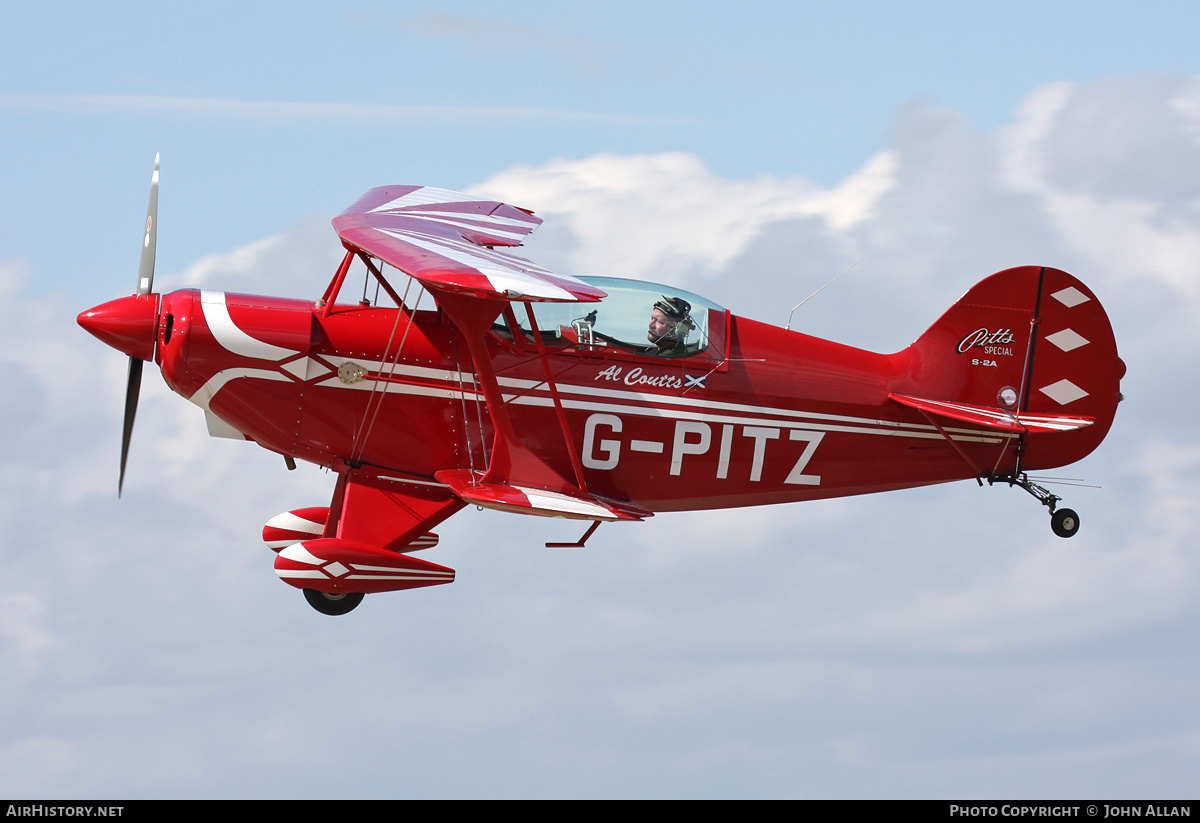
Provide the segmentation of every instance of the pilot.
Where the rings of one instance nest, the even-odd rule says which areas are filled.
[[[690,316],[691,304],[679,297],[668,297],[664,295],[662,299],[655,303],[649,323],[648,339],[653,345],[648,353],[664,356],[674,356],[686,354],[685,340],[688,334],[695,326]]]

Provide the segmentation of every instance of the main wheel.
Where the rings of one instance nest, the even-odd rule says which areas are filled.
[[[306,600],[314,609],[323,614],[333,616],[343,615],[353,610],[362,601],[364,594],[360,592],[337,594],[326,593],[311,589],[303,589],[304,595]]]
[[[1058,536],[1064,538],[1068,538],[1074,536],[1077,532],[1080,525],[1080,521],[1076,512],[1070,509],[1063,508],[1056,511],[1052,514],[1051,524],[1053,532]]]

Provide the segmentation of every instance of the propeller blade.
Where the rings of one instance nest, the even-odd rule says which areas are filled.
[[[139,267],[136,295],[142,295],[150,294],[152,290],[155,262],[159,182],[160,176],[160,154],[156,154],[145,227],[145,231]]]
[[[136,295],[148,295],[152,293],[156,251],[158,198],[160,174],[160,153],[156,154],[144,232],[143,245],[140,258]],[[129,361],[120,462],[118,497],[121,496],[127,460],[140,390],[144,360],[131,356]]]
[[[118,497],[121,496],[129,448],[139,397],[143,366],[143,361],[135,357],[130,357],[125,406],[120,462],[120,470],[118,492]]]

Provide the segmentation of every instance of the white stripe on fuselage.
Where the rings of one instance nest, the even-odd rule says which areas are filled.
[[[671,419],[683,419],[722,424],[760,425],[767,424],[790,430],[823,431],[920,439],[939,440],[944,437],[932,425],[806,411],[566,383],[555,383],[559,394],[583,396],[561,398],[563,408]],[[404,382],[369,379],[347,385],[334,377],[315,384],[325,388],[360,390],[441,398],[451,400],[481,400],[482,394],[474,388],[475,374],[468,372],[354,358],[355,362],[378,374],[443,382],[445,387],[416,385]],[[497,379],[502,388],[523,390],[518,394],[503,394],[504,401],[513,405],[553,408],[553,398],[530,392],[549,392],[545,381],[501,377]],[[271,380],[289,380],[283,373],[244,368],[224,370],[213,377],[192,397],[193,401],[207,409],[208,400],[228,381],[238,377],[258,377]],[[994,444],[1003,441],[1003,436],[977,429],[943,427],[956,441]],[[335,368],[353,358],[318,355]]]
[[[223,388],[226,383],[239,378],[256,378],[273,381],[294,382],[291,378],[280,372],[248,368],[231,368],[220,371],[212,377],[188,399],[195,404],[207,411],[211,412],[209,405],[213,397]]]
[[[229,314],[225,293],[201,290],[200,295],[200,306],[208,327],[219,345],[234,354],[256,359],[279,361],[299,353],[298,351],[284,348],[258,340],[248,334],[235,324]]]
[[[666,405],[756,414],[763,414],[807,420],[895,429],[902,433],[908,430],[933,434],[937,438],[941,437],[932,425],[821,413],[633,391],[565,383],[556,383],[556,388],[560,393],[585,395],[652,404],[657,408]],[[352,359],[375,373],[390,372],[395,375],[470,384],[474,383],[475,375],[471,373],[402,364],[393,367],[390,363],[360,359]],[[546,381],[499,377],[498,382],[502,387],[530,391],[548,391]],[[335,368],[352,358],[322,357]],[[979,430],[946,427],[947,431],[966,434],[981,434]],[[505,399],[520,403],[523,395],[505,395]],[[371,388],[371,381],[364,381],[349,388]],[[466,391],[467,398],[475,398],[475,392]],[[530,405],[548,405],[539,401]],[[890,435],[894,432],[871,432]],[[320,385],[333,385],[332,380]],[[463,395],[455,394],[456,399]]]
[[[825,431],[935,440],[944,438],[932,425],[794,410],[564,383],[555,383],[560,394],[583,395],[592,399],[562,398],[563,408],[651,417],[749,425],[771,424],[786,429]],[[441,388],[389,381],[382,389],[388,393],[407,394],[473,400],[481,397],[480,393],[469,388],[459,389],[458,384],[474,384],[474,375],[470,373],[401,364],[393,367],[380,361],[355,360],[378,373],[388,369],[393,375],[448,382],[454,385]],[[504,394],[502,399],[508,404],[541,407],[553,407],[553,400],[548,395],[533,395],[528,392],[548,391],[546,382],[513,378],[498,378],[501,387],[526,390],[520,394]],[[1003,436],[982,430],[944,427],[958,441],[994,444],[1003,441]],[[334,378],[317,384],[325,387],[380,391],[380,381],[366,380],[347,386]],[[331,364],[342,358],[327,357]]]

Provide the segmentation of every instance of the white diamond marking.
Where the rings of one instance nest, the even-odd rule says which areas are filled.
[[[302,357],[281,367],[301,380],[310,380],[317,379],[333,371],[322,363],[309,357]]]
[[[1067,307],[1071,308],[1079,304],[1089,301],[1091,298],[1081,292],[1073,286],[1061,290],[1050,295],[1062,303]]]
[[[1087,339],[1075,332],[1069,328],[1067,328],[1046,337],[1045,338],[1066,353],[1089,343]]]
[[[305,380],[305,374],[309,358],[305,357],[288,363],[281,366],[283,370],[292,374],[301,380]]]
[[[331,576],[334,577],[340,577],[348,573],[350,569],[339,562],[334,561],[322,569]]]
[[[1088,393],[1068,380],[1064,379],[1042,388],[1039,390],[1061,405],[1066,405],[1072,402],[1088,395]]]

